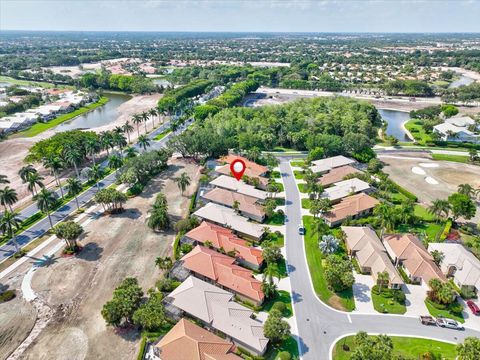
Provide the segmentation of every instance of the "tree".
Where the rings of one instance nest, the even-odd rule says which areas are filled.
[[[123,126],[123,131],[127,134],[128,142],[129,143],[131,143],[130,137],[130,133],[134,130],[134,127],[132,126],[128,120],[127,120]]]
[[[151,211],[150,216],[147,223],[148,226],[155,231],[168,229],[170,226],[170,220],[168,214],[168,206],[166,198],[164,194],[159,193],[157,196]]]
[[[382,228],[386,230],[387,231],[393,231],[396,225],[397,221],[396,216],[395,209],[389,205],[385,203],[379,203],[381,204],[376,205],[373,211],[374,215],[379,218]]]
[[[134,114],[132,117],[132,123],[136,125],[137,131],[137,135],[138,139],[140,137],[139,128],[139,124],[142,123],[143,119],[142,118],[139,114]]]
[[[137,156],[138,152],[137,151],[134,147],[128,147],[125,152],[125,157],[128,158],[133,158],[133,157]]]
[[[470,162],[475,162],[478,158],[478,153],[476,149],[472,148],[469,149],[469,154]]]
[[[458,187],[457,192],[461,194],[467,195],[468,197],[473,198],[475,197],[475,189],[469,184],[460,184]]]
[[[83,230],[82,226],[77,223],[73,221],[68,221],[57,224],[53,229],[54,234],[60,239],[65,240],[66,244],[68,250],[75,251],[78,249],[77,241],[78,237],[82,234]]]
[[[15,253],[18,253],[19,249],[19,246],[16,240],[16,232],[20,227],[21,222],[18,217],[18,213],[13,212],[5,210],[0,220],[0,228],[3,233],[12,238],[12,240],[15,246]]]
[[[83,188],[81,182],[78,178],[74,177],[71,177],[67,179],[67,181],[66,188],[68,196],[74,196],[76,201],[77,209],[79,209],[80,208],[78,199],[78,195],[81,191]]]
[[[354,339],[355,347],[350,355],[350,359],[355,360],[378,360],[391,359],[393,358],[392,354],[393,350],[393,343],[390,337],[386,335],[370,336],[366,333],[362,331],[356,334]]]
[[[147,130],[147,123],[149,116],[150,115],[146,112],[142,112],[140,116],[141,116],[143,122],[145,127],[145,135],[148,131]]]
[[[323,148],[319,147],[315,147],[315,148],[311,150],[308,154],[307,158],[307,162],[311,162],[317,160],[319,160],[325,157],[325,153]]]
[[[94,164],[88,171],[88,177],[89,181],[91,181],[95,182],[98,191],[100,189],[99,185],[99,181],[104,177],[104,171],[102,167],[98,164]]]
[[[428,292],[428,296],[431,301],[442,304],[447,305],[453,303],[455,300],[455,291],[449,283],[445,283],[437,279],[431,279],[429,282],[430,291]]]
[[[45,168],[49,168],[54,176],[57,185],[60,189],[61,196],[62,198],[64,197],[63,190],[58,175],[58,171],[63,168],[63,163],[59,157],[54,156],[50,156],[44,160],[44,164]]]
[[[117,213],[123,211],[123,205],[127,199],[126,195],[119,191],[115,189],[111,188],[105,188],[96,192],[94,198],[96,202],[102,204],[104,211],[107,211],[111,213]]]
[[[162,301],[163,297],[162,293],[158,292],[152,292],[150,296],[146,303],[143,304],[134,312],[132,317],[133,323],[139,326],[148,331],[154,331],[161,328],[166,324],[167,320],[164,311],[164,307]]]
[[[431,253],[432,256],[436,265],[439,266],[441,264],[445,257],[444,253],[438,250],[433,250]]]
[[[132,322],[132,316],[139,307],[143,296],[143,291],[139,286],[136,278],[125,278],[122,282],[114,291],[113,298],[104,305],[101,311],[101,313],[107,324],[117,327],[122,325],[124,322],[128,324]]]
[[[377,275],[377,281],[379,292],[380,294],[382,291],[385,284],[387,287],[390,279],[389,277],[389,273],[386,271],[382,271],[384,272],[378,272]]]
[[[10,209],[10,211],[14,211],[12,209],[12,205],[19,200],[18,199],[18,198],[16,190],[8,186],[4,187],[6,188],[0,189],[0,204],[4,206],[5,211],[7,211],[7,205]]]
[[[351,288],[355,280],[352,273],[352,265],[350,261],[341,258],[335,255],[329,255],[326,259],[326,265],[324,271],[326,280],[335,292],[339,292]]]
[[[155,265],[159,267],[159,269],[164,270],[168,270],[172,268],[173,264],[172,258],[167,256],[165,257],[157,257],[155,261]]]
[[[73,165],[77,177],[79,177],[78,164],[82,159],[82,155],[79,149],[72,145],[70,145],[64,148],[64,150],[63,157],[66,163]]]
[[[450,204],[454,223],[460,216],[468,220],[475,216],[476,210],[475,204],[469,196],[464,194],[458,193],[453,193],[448,197],[448,201]]]
[[[400,207],[401,208],[397,208],[397,212],[398,218],[403,224],[408,224],[412,223],[415,218],[414,211],[414,203],[410,200],[408,200],[403,202],[402,203]]]
[[[321,251],[324,255],[327,255],[332,254],[336,252],[339,246],[339,240],[337,239],[332,235],[323,235],[321,240],[319,242],[319,247]]]
[[[0,174],[0,184],[6,184],[10,183],[10,182],[7,177],[8,176],[2,175],[4,174]]]
[[[480,339],[476,337],[466,337],[463,343],[457,345],[457,354],[459,360],[475,360],[480,359]]]
[[[269,299],[273,298],[276,294],[277,290],[277,286],[276,285],[273,281],[271,282],[263,280],[262,282],[262,286],[261,287],[264,294],[267,299]]]
[[[238,200],[234,200],[232,207],[235,211],[237,213],[239,213],[240,203]],[[268,214],[267,215],[268,217]]]
[[[147,148],[147,147],[151,146],[150,141],[150,139],[145,135],[140,135],[138,139],[138,143],[144,150],[144,152]]]
[[[264,324],[264,336],[269,339],[273,343],[278,343],[290,337],[290,325],[286,321],[282,319],[282,314],[277,309],[272,309],[269,314]]]
[[[450,210],[450,203],[446,200],[436,199],[438,200],[434,200],[427,210],[430,214],[434,215],[437,219],[437,220],[443,215],[444,217],[448,217]]]
[[[372,158],[368,163],[368,165],[367,170],[370,172],[375,174],[379,172],[383,167],[383,166],[382,162],[375,158]]]
[[[88,139],[85,144],[85,149],[86,153],[91,155],[93,165],[97,164],[96,163],[95,154],[99,152],[100,149],[99,142],[92,138],[93,139]]]
[[[187,187],[189,186],[191,182],[191,179],[186,172],[185,174],[185,172],[181,174],[180,177],[175,178],[174,180],[177,184],[178,187],[181,191],[182,196]]]
[[[37,171],[33,166],[32,164],[27,164],[29,165],[24,166],[20,169],[18,173],[21,179],[24,183],[26,183],[29,175],[36,173],[37,173]]]
[[[156,109],[155,108],[151,108],[148,112],[152,120],[152,128],[156,127],[155,126],[154,120],[155,116],[159,115],[158,114]]]
[[[52,222],[51,215],[50,214],[54,207],[57,202],[57,199],[55,193],[44,188],[42,188],[42,190],[38,193],[37,198],[37,206],[42,212],[47,214],[51,228],[53,228],[53,224]]]
[[[268,244],[263,250],[263,257],[267,265],[270,264],[276,263],[282,259],[283,259],[283,255],[281,254],[281,250],[278,246],[270,244]]]
[[[116,155],[111,155],[109,158],[108,166],[112,169],[117,169],[121,167],[123,163],[122,158]]]

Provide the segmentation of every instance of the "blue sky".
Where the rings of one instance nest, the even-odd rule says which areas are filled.
[[[110,31],[178,31],[309,32],[480,32],[480,0],[383,0],[222,0],[139,0],[135,1],[119,0],[58,0],[54,1],[32,0],[0,0],[0,30],[87,30]]]

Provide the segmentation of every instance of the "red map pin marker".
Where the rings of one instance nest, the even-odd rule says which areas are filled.
[[[235,178],[239,181],[242,177],[245,171],[246,167],[246,165],[244,161],[240,159],[237,159],[232,162],[231,161],[230,168],[231,172]]]

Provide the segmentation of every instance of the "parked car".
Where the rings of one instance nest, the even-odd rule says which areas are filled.
[[[441,327],[459,330],[464,330],[464,328],[462,325],[458,324],[455,320],[447,318],[440,317],[436,319],[437,325]]]
[[[431,316],[420,316],[420,320],[423,325],[436,325],[436,323],[435,319]]]
[[[469,300],[466,302],[468,307],[470,308],[471,312],[475,315],[480,315],[480,308],[471,300]]]
[[[298,226],[298,231],[300,235],[304,235],[305,233],[305,228],[301,225]]]

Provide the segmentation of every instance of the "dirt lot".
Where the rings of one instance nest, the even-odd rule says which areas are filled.
[[[154,233],[146,226],[145,221],[156,194],[161,191],[167,196],[170,214],[174,220],[185,216],[188,210],[189,196],[194,190],[193,184],[183,197],[173,179],[185,171],[192,178],[192,184],[196,183],[200,174],[198,165],[174,159],[168,171],[151,182],[142,195],[129,200],[124,213],[112,216],[102,216],[85,227],[86,234],[80,243],[86,247],[76,258],[67,258],[57,257],[51,266],[39,268],[33,277],[32,288],[41,298],[56,311],[54,317],[32,345],[25,352],[22,359],[116,359],[120,353],[122,359],[134,359],[137,353],[139,340],[138,334],[132,330],[117,335],[111,328],[107,328],[100,312],[103,304],[111,298],[113,290],[120,281],[129,276],[137,277],[144,290],[153,287],[161,272],[155,268],[154,261],[157,256],[172,255],[172,244],[175,235],[173,231]],[[20,323],[16,323],[16,318],[7,314],[12,320],[10,326],[18,334],[26,324],[19,318]],[[22,341],[23,337],[18,336],[17,345]]]
[[[52,136],[56,131],[52,129],[30,138],[11,138],[4,141],[0,142],[0,163],[2,164],[0,173],[7,176],[11,182],[10,186],[16,189],[19,197],[19,201],[16,206],[20,206],[28,200],[30,195],[25,184],[22,184],[21,180],[18,175],[18,170],[24,165],[23,160],[26,156],[30,148],[37,142]],[[113,129],[116,126],[123,125],[127,119],[130,119],[132,115],[149,109],[155,106],[158,100],[161,96],[159,93],[152,95],[147,95],[135,96],[118,107],[119,116],[117,120],[107,125],[91,129],[97,132]],[[53,178],[50,173],[41,167],[39,163],[35,165],[45,179],[44,183],[48,186],[53,186]],[[130,136],[132,141],[138,136],[135,130]],[[151,129],[151,120],[147,124],[148,128]],[[69,176],[66,172],[62,177]],[[154,123],[159,124],[156,118]]]

